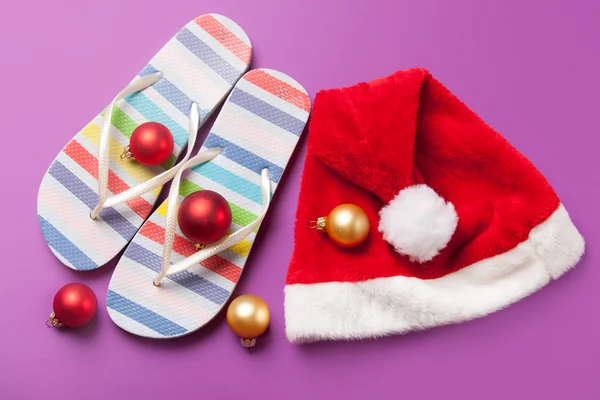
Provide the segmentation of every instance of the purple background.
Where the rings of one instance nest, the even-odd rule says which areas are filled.
[[[600,60],[600,3],[596,1],[413,1],[155,0],[34,0],[0,0],[0,135],[4,159],[0,202],[3,263],[0,290],[0,397],[7,399],[34,398],[95,398],[312,399],[326,398],[477,399],[599,399],[600,388],[598,379],[600,272],[597,267],[600,180],[598,176]],[[225,14],[245,28],[254,46],[253,66],[279,69],[301,82],[312,96],[320,89],[344,86],[414,66],[424,66],[528,157],[550,180],[587,241],[588,253],[576,269],[551,285],[508,309],[476,321],[403,336],[360,342],[324,343],[302,346],[288,344],[284,334],[283,285],[293,245],[293,220],[305,150],[304,141],[290,168],[261,238],[236,293],[254,293],[263,297],[272,308],[272,327],[254,354],[246,354],[226,325],[222,313],[213,323],[189,337],[167,341],[144,340],[123,332],[110,321],[105,309],[105,293],[114,263],[92,273],[76,273],[62,266],[45,245],[36,218],[36,196],[41,177],[59,150],[82,127],[93,118],[171,36],[191,18],[209,12]],[[93,287],[100,302],[97,322],[80,330],[51,330],[44,327],[56,289],[71,281],[80,281]]]

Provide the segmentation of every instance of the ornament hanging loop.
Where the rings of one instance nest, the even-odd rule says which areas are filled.
[[[46,326],[49,328],[59,328],[65,325],[57,319],[55,314],[53,311],[50,315],[48,320],[46,320]]]

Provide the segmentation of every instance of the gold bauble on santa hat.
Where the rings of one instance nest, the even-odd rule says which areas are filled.
[[[333,209],[327,217],[322,217],[318,218],[314,227],[319,230],[325,231],[331,240],[340,247],[354,247],[360,245],[367,238],[370,228],[370,223],[368,218],[363,209],[353,204],[341,204]]]

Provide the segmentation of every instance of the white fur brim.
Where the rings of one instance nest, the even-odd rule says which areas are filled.
[[[460,322],[483,316],[507,306],[538,290],[551,280],[560,276],[576,264],[584,252],[584,241],[562,205],[545,221],[532,230],[528,239],[509,251],[471,265],[440,278],[428,280],[399,276],[359,282],[333,282],[313,284],[296,284],[285,286],[285,308],[286,332],[289,340],[293,342],[368,338],[425,329],[441,325]]]

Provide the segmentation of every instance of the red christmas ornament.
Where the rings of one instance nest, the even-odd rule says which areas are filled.
[[[174,144],[173,136],[167,127],[157,122],[148,122],[140,125],[134,130],[131,136],[129,148],[128,150],[134,158],[143,164],[152,166],[161,164],[167,160],[173,152]]]
[[[86,285],[79,283],[71,283],[64,286],[56,293],[53,303],[53,311],[47,324],[48,326],[55,327],[67,326],[74,328],[83,326],[90,322],[96,314],[97,308],[97,300],[93,291]]]
[[[201,190],[188,195],[181,204],[178,213],[178,223],[183,234],[191,240],[198,244],[204,245],[216,242],[226,234],[231,224],[232,219],[232,215],[230,207],[226,200],[219,194],[213,191],[207,190]]]

